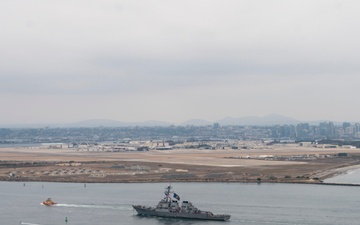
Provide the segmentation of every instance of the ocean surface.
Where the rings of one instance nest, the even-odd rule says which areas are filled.
[[[330,178],[325,180],[325,182],[330,183],[336,183],[353,184],[360,184],[360,169],[354,169],[356,170],[351,170],[341,175]]]
[[[341,225],[359,224],[360,218],[360,188],[351,186],[338,186],[295,184],[264,184],[222,183],[173,183],[174,191],[184,200],[189,200],[200,209],[220,213],[232,214],[229,222],[201,221],[170,219],[137,216],[132,208],[132,204],[156,205],[159,200],[164,196],[163,192],[168,184],[162,183],[118,184],[91,184],[69,183],[19,182],[0,182],[0,224],[13,225],[23,224],[56,225],[112,225],[117,224],[128,225],[210,225],[225,224],[229,225],[238,224],[263,225],[298,225],[303,224],[310,225]],[[60,204],[50,207],[40,204],[49,197]]]

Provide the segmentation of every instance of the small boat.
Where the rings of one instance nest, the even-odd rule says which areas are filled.
[[[50,206],[57,204],[57,203],[53,201],[51,200],[53,199],[49,198],[42,202],[43,205]]]

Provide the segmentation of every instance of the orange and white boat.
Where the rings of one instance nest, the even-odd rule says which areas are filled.
[[[49,198],[41,203],[44,205],[49,206],[51,206],[57,204],[57,203],[53,201],[51,200],[53,199]]]

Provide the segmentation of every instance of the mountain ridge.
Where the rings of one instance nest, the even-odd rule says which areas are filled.
[[[321,122],[330,122],[330,120],[303,121],[289,117],[277,114],[269,114],[262,117],[258,116],[230,117],[225,117],[222,119],[214,121],[209,121],[202,119],[193,119],[185,121],[181,123],[173,123],[162,121],[155,120],[151,120],[140,122],[125,122],[116,120],[108,119],[90,119],[72,123],[52,124],[43,123],[31,124],[6,124],[0,125],[0,127],[7,128],[32,128],[55,127],[67,127],[71,128],[76,127],[82,127],[86,128],[95,127],[128,127],[143,126],[147,127],[160,126],[169,126],[173,125],[178,126],[204,126],[213,125],[214,123],[218,123],[223,126],[231,125],[250,126],[263,126],[286,125],[295,125],[301,123],[318,124]],[[336,124],[341,124],[340,122],[332,121]]]

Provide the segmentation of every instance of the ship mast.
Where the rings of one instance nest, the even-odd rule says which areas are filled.
[[[166,202],[170,201],[168,200],[170,199],[171,201],[170,193],[172,193],[171,190],[172,189],[171,184],[167,186],[164,193],[165,193],[166,198]]]

